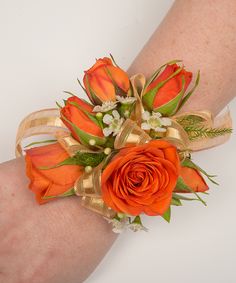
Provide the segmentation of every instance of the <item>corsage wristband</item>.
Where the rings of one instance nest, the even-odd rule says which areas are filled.
[[[58,108],[41,110],[33,113],[26,117],[20,124],[16,141],[16,156],[22,155],[22,140],[37,135],[53,135],[53,139],[42,140],[33,142],[25,146],[26,173],[30,180],[29,188],[35,193],[37,202],[42,204],[60,197],[65,197],[76,195],[82,198],[82,205],[100,214],[106,219],[113,224],[113,232],[119,232],[128,226],[132,231],[146,230],[141,221],[142,214],[153,216],[159,215],[169,222],[171,205],[181,206],[183,201],[194,200],[207,204],[199,195],[209,190],[203,176],[215,184],[214,176],[208,174],[191,160],[191,152],[206,149],[223,143],[228,139],[232,130],[232,124],[229,112],[214,119],[209,111],[195,111],[183,113],[179,111],[191,96],[199,83],[200,74],[199,71],[192,89],[187,91],[192,79],[192,73],[184,69],[179,60],[172,61],[160,67],[148,80],[141,74],[137,74],[129,78],[126,72],[119,68],[111,55],[111,58],[98,59],[94,65],[84,73],[83,84],[78,80],[80,85],[90,99],[89,103],[70,92],[66,92],[70,97],[64,101],[64,105],[57,104]],[[194,195],[189,197],[186,193]]]

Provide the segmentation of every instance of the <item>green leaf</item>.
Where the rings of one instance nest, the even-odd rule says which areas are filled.
[[[112,54],[110,52],[109,56],[110,55],[112,62],[116,67],[120,68],[116,62]]]
[[[101,163],[107,156],[104,152],[93,153],[77,152],[77,153],[74,158],[78,159],[77,160],[77,164],[81,165],[86,167],[87,166],[95,167]]]
[[[175,114],[178,108],[179,104],[181,101],[185,91],[185,79],[183,75],[182,80],[182,88],[179,94],[174,98],[167,103],[162,106],[155,109],[153,110],[156,112],[158,112],[165,116],[171,116]]]
[[[86,94],[87,94],[86,90],[78,78],[77,77],[77,81],[80,86]]]
[[[56,104],[59,109],[63,108],[56,100]]]
[[[176,118],[176,120],[181,126],[185,128],[185,127],[196,126],[202,125],[202,124],[205,120],[200,116],[192,114],[190,115],[183,115]]]
[[[173,197],[172,196],[171,205],[178,206],[182,206],[181,200],[177,198]]]
[[[174,199],[182,200],[191,201],[196,201],[194,200],[199,201],[199,199],[197,198],[190,198],[182,195],[176,194],[178,193],[173,193],[173,195],[172,195]]]
[[[33,142],[25,146],[24,148],[27,148],[35,145],[49,143],[55,143],[58,141],[56,140],[43,140],[45,141]]]
[[[162,215],[163,220],[164,218],[169,224],[171,217],[171,207],[169,207],[166,212]]]
[[[197,165],[191,160],[189,158],[185,158],[181,163],[182,166],[191,168],[196,170],[200,172],[208,178],[208,180],[217,185],[220,185],[217,182],[212,179],[213,178],[217,176],[215,175],[211,175],[209,174],[204,170]]]
[[[185,184],[183,178],[181,177],[179,177],[177,181],[176,188],[176,189],[180,191],[187,192],[185,191],[192,193],[197,197],[200,202],[201,202],[206,206],[207,206],[206,202],[199,196],[197,192],[196,192],[191,188]]]
[[[75,195],[75,192],[74,188],[72,188],[70,189],[64,193],[56,196],[45,196],[41,198],[44,199],[46,199],[44,200],[48,199],[62,197],[66,197]]]
[[[107,139],[106,144],[105,142],[104,147],[114,148],[114,144],[115,138],[114,136],[108,136]]]
[[[63,166],[69,165],[73,165],[84,166],[84,167],[88,166],[95,167],[103,161],[107,156],[104,152],[93,153],[87,152],[77,152],[75,156],[71,157],[68,158],[59,163],[49,167],[45,166],[40,167],[37,169],[44,170],[45,170],[57,168]]]
[[[180,104],[177,111],[179,111],[184,105],[194,92],[198,85],[200,80],[200,71],[198,71],[197,77],[194,85],[192,89],[185,95]]]
[[[157,84],[157,86],[147,92],[142,98],[142,100],[146,107],[150,110],[154,109],[153,108],[153,102],[155,98],[158,93],[157,93],[160,88],[171,79],[178,74],[183,70],[183,68],[179,68],[173,73],[165,80]]]
[[[69,91],[62,91],[65,93],[71,96],[76,96],[76,95]]]
[[[77,160],[73,157],[70,157],[52,166],[41,166],[37,168],[40,170],[48,170],[57,168],[62,166],[71,165],[79,165],[81,164],[77,164]]]
[[[94,139],[96,142],[96,146],[103,145],[106,143],[106,138],[104,137],[98,137],[91,134],[87,133],[86,132],[82,130],[74,124],[64,116],[62,114],[62,118],[66,121],[72,126],[74,131],[75,131],[76,135],[78,135],[81,143],[85,145],[89,145],[89,141],[92,139]]]

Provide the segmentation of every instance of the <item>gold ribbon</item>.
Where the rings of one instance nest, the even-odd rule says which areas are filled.
[[[138,126],[136,122],[129,119],[127,119],[123,124],[120,130],[120,131],[116,137],[114,144],[114,148],[117,149],[118,149],[129,146],[134,146],[139,144],[143,144],[151,140],[151,137],[143,130]]]
[[[93,153],[98,152],[100,151],[93,151],[89,149],[85,146],[81,144],[76,140],[72,137],[70,133],[61,131],[57,131],[54,135],[57,140],[60,144],[71,157],[72,157],[79,151],[89,153],[87,152]]]
[[[137,74],[130,78],[130,80],[133,92],[133,95],[136,99],[135,108],[133,112],[132,113],[130,118],[136,122],[136,124],[140,126],[142,121],[142,113],[144,110],[142,103],[142,98],[144,90],[146,80],[145,77],[141,74]]]
[[[55,132],[59,131],[67,133],[69,132],[68,130],[60,118],[59,110],[54,108],[50,109],[46,109],[34,112],[30,114],[20,123],[17,134],[16,139],[16,147],[15,145],[16,150],[15,151],[16,157],[18,157],[22,155],[22,146],[21,144],[23,139],[33,136],[38,135],[48,134],[49,135],[55,135]]]
[[[116,215],[116,212],[106,205],[102,199],[103,198],[99,198],[89,197],[83,196],[82,199],[82,205],[87,208],[95,212],[100,214],[104,217],[111,219]]]
[[[78,151],[83,152],[91,152],[95,153],[100,151],[93,151],[80,143],[72,137],[70,133],[63,123],[60,118],[60,113],[58,109],[47,109],[35,112],[26,117],[22,122],[19,127],[16,140],[16,156],[22,156],[22,150],[21,143],[24,138],[36,135],[47,134],[53,135],[70,156],[74,156]],[[202,119],[205,126],[210,127],[232,127],[232,121],[229,112],[214,119],[209,111],[196,111],[183,113],[170,117],[172,125],[168,127],[166,132],[162,134],[162,138],[174,144],[178,149],[184,153],[190,151],[196,151],[216,146],[223,143],[228,140],[230,135],[221,136],[213,139],[202,139],[198,141],[190,141],[188,135],[183,128],[177,121],[180,117],[188,115],[194,115]],[[152,138],[140,127],[142,120],[142,114],[143,110],[142,99],[145,83],[145,77],[141,74],[137,74],[130,79],[134,97],[137,99],[134,110],[131,115],[131,117],[124,122],[119,133],[116,137],[114,144],[114,149],[120,149],[124,147],[142,144],[149,142]],[[107,218],[113,218],[116,212],[106,205],[102,199],[101,186],[101,179],[102,171],[105,161],[101,163],[89,173],[84,173],[75,183],[74,188],[76,195],[82,197],[82,205],[89,209],[98,213]]]

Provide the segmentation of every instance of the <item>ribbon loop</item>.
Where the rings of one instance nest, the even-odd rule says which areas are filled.
[[[116,215],[116,212],[111,208],[106,205],[102,199],[103,198],[96,198],[85,196],[83,196],[82,199],[82,205],[87,208],[95,212],[100,214],[104,217],[111,219]]]
[[[188,149],[190,142],[190,141],[187,134],[184,130],[182,126],[180,126],[177,122],[172,119],[170,128],[168,127],[164,137],[162,138],[170,142],[175,145],[178,149],[182,151],[186,151]]]
[[[129,146],[134,146],[139,144],[143,144],[151,140],[151,137],[143,130],[133,121],[129,119],[127,119],[123,124],[120,131],[115,140],[114,146],[117,150],[118,149]]]
[[[73,138],[69,132],[68,133],[59,131],[55,133],[55,136],[60,144],[67,152],[71,157],[75,156],[78,151],[83,152],[94,152],[90,150],[85,146],[81,144],[76,140]]]
[[[55,132],[60,130],[61,131],[66,133],[70,132],[68,130],[60,118],[58,109],[53,108],[51,109],[46,109],[31,113],[23,120],[19,126],[16,138],[16,149],[15,151],[16,157],[22,156],[23,155],[22,148],[21,144],[23,139],[33,136],[38,135],[48,134],[51,135],[55,135]]]
[[[133,120],[140,126],[142,121],[142,112],[144,111],[142,103],[142,97],[145,85],[146,80],[143,74],[137,74],[133,76],[130,79],[133,92],[133,94],[136,99],[135,107],[132,113],[130,118]]]
[[[101,197],[101,177],[103,162],[101,163],[89,173],[84,173],[75,183],[74,188],[76,195],[81,196],[97,197]]]

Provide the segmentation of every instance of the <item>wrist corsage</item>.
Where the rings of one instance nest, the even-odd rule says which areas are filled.
[[[183,201],[197,200],[206,205],[200,194],[206,194],[208,186],[204,178],[216,184],[214,176],[208,174],[192,161],[192,152],[209,148],[223,143],[228,139],[232,130],[232,124],[229,112],[214,119],[209,111],[196,111],[184,112],[180,111],[194,92],[199,82],[200,72],[192,84],[192,73],[186,70],[179,60],[172,61],[162,66],[147,80],[142,74],[137,74],[129,78],[127,73],[119,67],[112,58],[98,59],[94,65],[84,73],[83,84],[78,80],[79,84],[88,97],[90,102],[84,100],[70,92],[65,91],[69,97],[62,103],[57,103],[58,108],[41,110],[31,114],[23,120],[19,127],[16,143],[16,156],[22,155],[22,140],[37,135],[49,135],[49,139],[32,142],[25,146],[26,173],[30,180],[29,188],[35,193],[38,203],[42,204],[58,198],[71,196],[75,195],[81,197],[82,205],[100,214],[112,224],[114,232],[119,232],[127,227],[134,231],[145,230],[140,217],[144,214],[151,216],[161,216],[169,222],[170,218],[172,205],[181,206]]]

